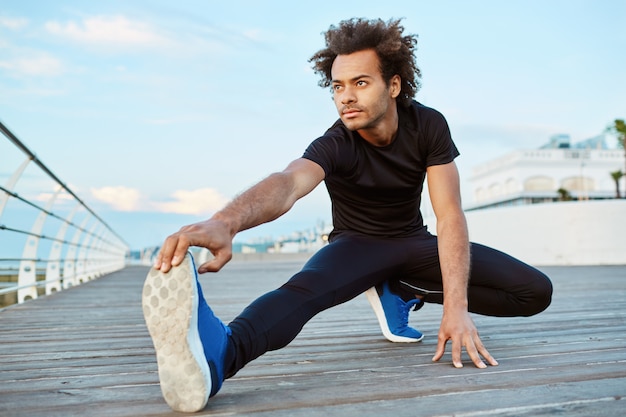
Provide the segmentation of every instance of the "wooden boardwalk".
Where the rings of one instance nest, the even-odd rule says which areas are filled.
[[[226,416],[435,416],[624,416],[626,412],[626,267],[542,267],[553,278],[555,293],[553,304],[546,312],[531,318],[494,318],[475,316],[482,338],[501,366],[478,370],[467,360],[464,369],[453,369],[448,352],[442,363],[432,363],[441,308],[433,304],[412,315],[411,322],[427,335],[422,343],[405,345],[386,342],[381,336],[374,316],[364,296],[316,316],[290,346],[257,359],[225,383],[221,391],[199,415]],[[141,287],[148,268],[135,266],[63,292],[0,311],[0,416],[176,416],[161,398],[153,349],[142,316],[140,304]],[[200,278],[210,305],[227,322],[254,298],[284,282],[302,263],[301,259],[288,261],[233,262],[217,275],[204,275]]]

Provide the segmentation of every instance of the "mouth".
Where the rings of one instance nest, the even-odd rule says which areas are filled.
[[[357,116],[361,111],[361,110],[354,108],[347,108],[342,110],[342,116],[348,118],[352,118]]]

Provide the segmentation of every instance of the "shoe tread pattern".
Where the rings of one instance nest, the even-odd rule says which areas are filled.
[[[167,403],[173,410],[187,412],[199,411],[205,407],[211,390],[208,363],[203,370],[202,362],[196,359],[188,338],[192,322],[192,315],[197,306],[197,300],[194,304],[195,280],[189,278],[194,276],[193,265],[186,257],[184,263],[165,274],[155,269],[151,269],[144,284],[142,298],[142,306],[146,323],[156,351],[158,371],[162,393]]]

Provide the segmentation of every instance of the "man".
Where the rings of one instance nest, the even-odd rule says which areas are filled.
[[[550,281],[541,272],[501,252],[468,242],[468,231],[461,206],[458,173],[454,161],[458,153],[443,115],[414,101],[420,75],[414,59],[416,36],[404,36],[399,21],[352,19],[331,27],[325,35],[327,47],[311,57],[315,71],[322,76],[321,86],[330,86],[340,118],[322,137],[314,141],[301,157],[244,192],[208,220],[184,227],[166,239],[144,286],[143,303],[145,318],[157,352],[161,389],[168,404],[177,411],[198,411],[220,389],[222,382],[260,354],[286,346],[316,313],[352,299],[366,290],[387,339],[408,342],[421,340],[421,333],[407,326],[409,309],[429,301],[444,304],[434,361],[442,358],[447,341],[451,341],[453,366],[462,367],[461,352],[463,347],[477,368],[498,364],[483,345],[468,311],[495,316],[528,316],[544,310],[550,303],[552,289]],[[209,248],[215,258],[199,267],[198,273],[217,272],[232,258],[232,240],[238,232],[278,218],[324,180],[332,201],[333,229],[329,244],[313,255],[300,272],[276,290],[259,297],[226,327],[213,313],[204,299],[188,249],[191,245]],[[419,209],[421,192],[426,173],[432,205],[437,218],[437,237],[426,231]]]

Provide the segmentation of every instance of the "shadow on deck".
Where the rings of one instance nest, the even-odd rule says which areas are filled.
[[[374,315],[363,296],[316,316],[289,347],[261,356],[228,381],[200,415],[307,416],[521,416],[622,416],[626,407],[626,266],[548,267],[541,269],[554,279],[555,293],[553,304],[546,312],[531,318],[495,318],[474,316],[484,342],[501,365],[478,371],[468,360],[464,369],[453,369],[448,352],[441,364],[430,362],[435,349],[441,306],[430,305],[412,315],[412,323],[427,335],[422,343],[405,345],[386,342],[380,334]],[[140,310],[141,287],[148,269],[144,267],[131,267],[74,288],[0,311],[0,416],[170,416],[182,414],[172,412],[164,402],[159,389],[154,352]],[[302,265],[302,260],[252,262],[233,262],[218,274],[200,277],[209,303],[224,321],[228,321],[253,299],[283,282]]]

